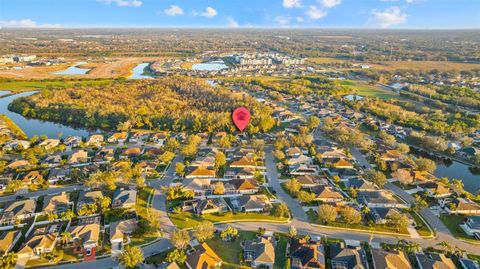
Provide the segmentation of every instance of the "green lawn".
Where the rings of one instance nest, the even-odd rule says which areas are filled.
[[[375,85],[368,85],[367,83],[358,81],[344,80],[345,81],[340,81],[340,85],[349,87],[354,90],[355,90],[357,94],[361,96],[372,97],[378,97],[384,99],[400,99],[401,97],[392,91],[385,89]]]
[[[76,84],[85,85],[93,84],[94,85],[105,84],[109,83],[114,80],[104,79],[95,80],[87,79],[81,80],[47,80],[43,81],[39,80],[25,81],[10,80],[6,80],[0,81],[0,90],[19,91],[27,91],[39,89],[43,89],[49,87],[57,87],[61,88],[64,87],[68,87]]]
[[[416,229],[419,235],[423,237],[428,237],[433,236],[432,232],[429,230],[428,225],[416,212],[415,212],[410,213],[410,214],[417,224],[418,226],[422,226],[421,227],[420,229]]]
[[[176,213],[170,213],[169,216],[171,220],[177,227],[181,229],[194,227],[203,221],[218,222],[224,221],[249,220],[255,220],[278,221],[287,221],[289,218],[281,218],[274,216],[266,214],[256,213],[234,213],[230,212],[223,214],[209,214],[200,216],[195,214],[191,212],[183,212],[178,214]]]
[[[397,231],[392,227],[390,227],[386,225],[377,225],[373,224],[373,226],[370,226],[364,221],[358,224],[348,224],[339,220],[337,220],[337,222],[325,224],[320,221],[317,216],[316,212],[308,211],[307,214],[311,223],[328,226],[342,228],[352,229],[356,229],[368,231],[372,231],[385,232],[402,234],[407,235],[409,234],[407,229],[402,229],[404,230]]]
[[[281,235],[277,234],[276,235],[279,239],[275,248],[275,258],[274,269],[283,269],[285,268],[285,264],[287,260],[286,253],[286,249],[288,241],[288,239],[285,235]]]
[[[215,252],[223,261],[224,265],[229,266],[232,268],[238,268],[238,266],[241,266],[241,261],[243,253],[240,243],[246,240],[250,240],[256,238],[256,232],[248,231],[239,231],[238,237],[235,241],[229,242],[223,241],[218,235],[211,239],[206,242]]]
[[[456,215],[440,214],[440,219],[450,231],[454,237],[464,240],[469,241],[475,242],[477,243],[478,241],[467,235],[459,225],[463,223],[466,217],[461,215]]]

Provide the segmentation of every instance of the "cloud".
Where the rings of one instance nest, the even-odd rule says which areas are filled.
[[[180,7],[176,5],[171,5],[170,7],[164,10],[164,14],[169,15],[167,16],[172,16],[183,15],[184,13],[183,9]]]
[[[310,6],[306,12],[306,14],[309,18],[313,20],[317,20],[322,18],[326,16],[327,16],[327,12],[321,9],[320,9],[316,6]]]
[[[227,16],[226,18],[228,25],[228,27],[234,28],[238,28],[239,27],[239,23],[231,16]]]
[[[274,20],[278,25],[283,26],[288,26],[290,22],[290,18],[285,16],[276,16],[274,19]]]
[[[142,1],[138,0],[98,0],[96,1],[101,2],[107,4],[115,4],[120,7],[140,7],[143,3]]]
[[[30,19],[23,19],[19,20],[0,21],[0,27],[15,28],[59,28],[62,26],[59,24],[39,24],[36,22]]]
[[[297,18],[296,16],[296,21],[299,22],[303,22],[304,20],[304,18],[300,16],[298,16]]]
[[[369,20],[375,26],[383,28],[388,28],[388,27],[400,24],[405,23],[407,19],[407,14],[403,13],[402,12],[400,8],[395,6],[382,10],[378,10],[376,9],[372,10],[372,15]]]
[[[340,4],[341,4],[341,0],[322,0],[321,2],[324,7],[327,8],[332,8]]]
[[[211,7],[207,7],[205,11],[201,13],[200,12],[200,16],[202,16],[210,18],[215,17],[217,15],[217,11],[213,8]]]
[[[302,3],[301,0],[283,0],[283,7],[286,8],[298,8],[302,7]]]

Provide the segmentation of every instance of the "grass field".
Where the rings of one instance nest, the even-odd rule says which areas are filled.
[[[430,71],[434,69],[442,72],[445,71],[452,71],[473,70],[480,69],[480,64],[467,63],[446,61],[394,61],[390,62],[384,62],[381,64],[373,64],[371,65],[373,69],[380,70],[394,71],[397,70],[409,70]]]
[[[207,243],[215,252],[222,260],[226,266],[231,266],[231,268],[238,268],[241,262],[242,249],[240,243],[246,240],[250,240],[256,238],[256,233],[249,231],[239,231],[238,236],[234,241],[228,242],[222,240],[220,236],[216,236],[212,239],[207,241]]]
[[[368,97],[376,97],[384,99],[389,99],[393,98],[397,99],[401,99],[402,97],[394,92],[380,87],[375,85],[369,85],[365,82],[346,80],[342,81],[340,81],[341,86],[345,86],[355,90],[357,95]]]
[[[309,58],[305,61],[310,62],[316,64],[327,64],[340,63],[344,63],[347,61],[343,60],[334,58],[324,57],[315,57],[313,58]]]
[[[418,225],[422,226],[422,228],[418,229],[417,230],[418,234],[423,237],[427,237],[434,236],[428,227],[428,225],[416,212],[414,213],[410,213],[410,214],[417,224]]]
[[[21,91],[29,91],[39,89],[44,89],[48,87],[58,88],[62,88],[71,86],[76,85],[97,85],[106,84],[114,81],[109,79],[97,80],[92,80],[86,79],[84,80],[52,80],[44,81],[38,80],[26,81],[14,80],[8,81],[6,80],[0,81],[0,90],[4,90],[16,92]]]

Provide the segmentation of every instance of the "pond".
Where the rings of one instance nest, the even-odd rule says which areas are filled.
[[[86,64],[86,62],[79,62],[74,65],[63,71],[57,72],[52,73],[52,74],[59,75],[81,75],[86,74],[92,69],[84,68],[80,68],[77,66],[84,64]]]
[[[12,95],[0,98],[0,113],[6,115],[20,127],[25,133],[29,137],[36,135],[40,136],[42,135],[46,135],[51,138],[57,138],[60,132],[66,137],[72,135],[81,136],[85,137],[89,135],[89,131],[82,129],[78,129],[61,124],[34,119],[26,118],[21,115],[14,112],[8,110],[8,105],[15,99],[21,97],[26,97],[31,95],[37,93],[36,91],[31,91]]]
[[[415,148],[411,146],[411,153],[416,156],[420,156],[429,158],[436,161],[437,167],[433,174],[439,178],[443,177],[447,177],[451,180],[453,179],[457,179],[461,180],[464,184],[464,189],[469,192],[473,194],[477,194],[480,190],[480,169],[476,169],[469,165],[453,160],[449,159],[439,158],[433,155]]]
[[[129,79],[146,79],[153,78],[153,77],[150,73],[147,68],[150,64],[151,63],[143,63],[139,64],[135,67],[132,70],[132,75],[127,78]]]
[[[227,68],[227,66],[224,62],[223,60],[215,60],[217,61],[212,61],[203,63],[195,64],[192,65],[192,70],[201,71],[218,71]]]

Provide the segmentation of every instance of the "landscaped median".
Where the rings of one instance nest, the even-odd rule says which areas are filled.
[[[370,233],[390,235],[407,237],[411,237],[407,229],[401,229],[397,231],[392,227],[385,225],[377,225],[369,226],[367,222],[363,222],[356,224],[349,224],[345,222],[336,221],[334,222],[324,223],[318,218],[316,213],[310,210],[307,214],[310,222],[312,226],[322,228],[334,229],[350,231],[354,231],[371,234]]]
[[[191,228],[196,226],[204,221],[209,221],[215,224],[225,223],[240,222],[265,222],[282,223],[286,223],[290,222],[290,218],[282,218],[274,216],[268,214],[256,213],[241,213],[239,212],[235,213],[229,212],[222,214],[215,214],[197,215],[192,212],[183,212],[179,213],[168,213],[172,223],[180,229]]]

